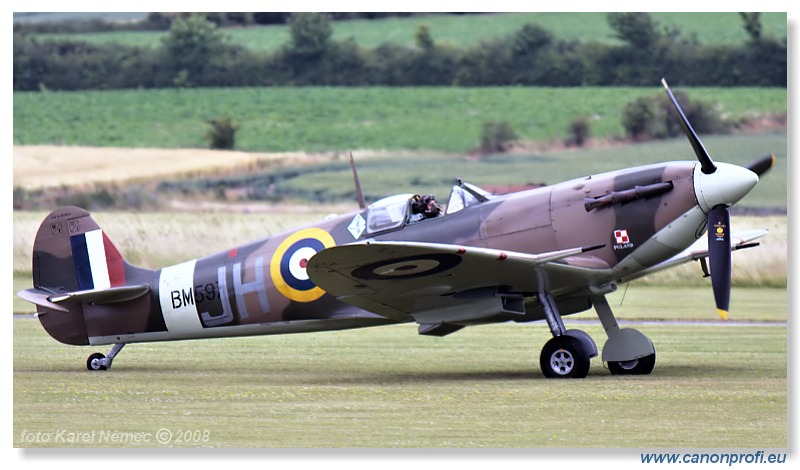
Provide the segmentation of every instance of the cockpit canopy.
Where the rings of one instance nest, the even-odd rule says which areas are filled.
[[[390,196],[379,200],[368,206],[366,212],[366,233],[370,235],[400,228],[405,225],[412,222],[410,206],[414,195],[409,193]],[[443,212],[445,216],[454,214],[470,206],[489,200],[492,196],[481,188],[459,180],[452,188],[446,208]]]
[[[414,194],[400,194],[381,199],[368,206],[367,211],[367,233],[372,234],[398,228],[405,224],[408,218],[409,206],[409,202]]]
[[[471,184],[462,182],[459,179],[459,184],[453,186],[451,191],[446,210],[446,214],[453,214],[460,211],[469,206],[486,201],[492,198],[490,194],[484,190]]]

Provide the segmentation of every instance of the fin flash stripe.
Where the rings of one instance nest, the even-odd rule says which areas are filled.
[[[98,229],[69,237],[78,286],[79,290],[98,289],[104,289],[125,284],[124,264],[120,254],[101,229]]]

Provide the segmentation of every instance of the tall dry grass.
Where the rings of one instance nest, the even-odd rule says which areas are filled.
[[[128,261],[136,265],[152,269],[175,264],[211,254],[276,234],[323,218],[329,214],[312,212],[295,214],[173,213],[92,213],[94,218]],[[13,265],[15,272],[30,272],[33,243],[38,227],[46,214],[42,212],[14,212]]]
[[[731,218],[732,234],[755,229],[768,229],[769,233],[757,241],[761,246],[737,251],[732,254],[732,282],[734,286],[763,287],[786,287],[788,267],[788,239],[787,216],[775,216],[761,217],[740,216]],[[651,275],[635,282],[650,285],[696,285],[703,275],[699,262],[690,262],[683,265]],[[705,235],[700,242],[705,246]]]
[[[215,212],[211,213],[96,213],[92,215],[130,263],[150,268],[157,268],[204,256],[323,219],[329,212],[316,212],[285,214],[240,214]],[[738,286],[785,287],[787,275],[787,249],[788,233],[786,216],[756,217],[732,217],[733,232],[764,228],[771,232],[760,240],[761,246],[735,252],[733,256],[733,283]],[[13,267],[15,273],[29,273],[31,269],[31,257],[33,240],[40,224],[46,214],[42,212],[15,212],[13,218]],[[698,263],[687,264],[652,275],[637,282],[647,284],[696,285],[702,274]]]

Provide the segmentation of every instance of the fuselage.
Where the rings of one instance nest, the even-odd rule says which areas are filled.
[[[313,254],[330,246],[347,244],[368,239],[430,242],[491,248],[526,253],[538,253],[603,244],[602,248],[562,261],[586,269],[589,284],[578,285],[571,279],[550,278],[548,289],[558,301],[563,301],[562,314],[569,314],[589,308],[590,289],[603,289],[639,271],[667,259],[689,246],[705,232],[706,217],[698,203],[693,180],[696,162],[670,162],[590,176],[481,201],[455,188],[444,216],[410,223],[403,206],[409,195],[381,200],[358,212],[329,218],[324,221],[201,258],[155,271],[126,267],[126,283],[149,285],[150,293],[129,303],[82,305],[85,334],[67,341],[43,321],[51,336],[71,344],[104,344],[333,330],[388,324],[395,322],[338,300],[316,287],[305,272],[305,265]],[[541,319],[531,298],[527,321]],[[457,204],[451,199],[462,198]]]

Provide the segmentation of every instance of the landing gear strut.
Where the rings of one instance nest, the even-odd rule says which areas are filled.
[[[87,358],[87,369],[91,371],[106,370],[111,367],[113,360],[126,344],[124,343],[117,343],[112,347],[107,356],[106,356],[101,353],[94,353]]]
[[[603,348],[602,360],[608,364],[609,371],[614,375],[646,375],[651,373],[654,367],[656,359],[655,349],[649,338],[637,330],[629,328],[619,328],[613,313],[604,296],[592,297],[592,302],[603,326],[609,338]]]
[[[553,298],[549,292],[539,294],[538,298],[542,306],[553,337],[544,345],[540,357],[540,364],[543,374],[549,378],[583,378],[587,376],[589,371],[591,358],[598,355],[596,345],[589,335],[580,330],[566,330]]]

